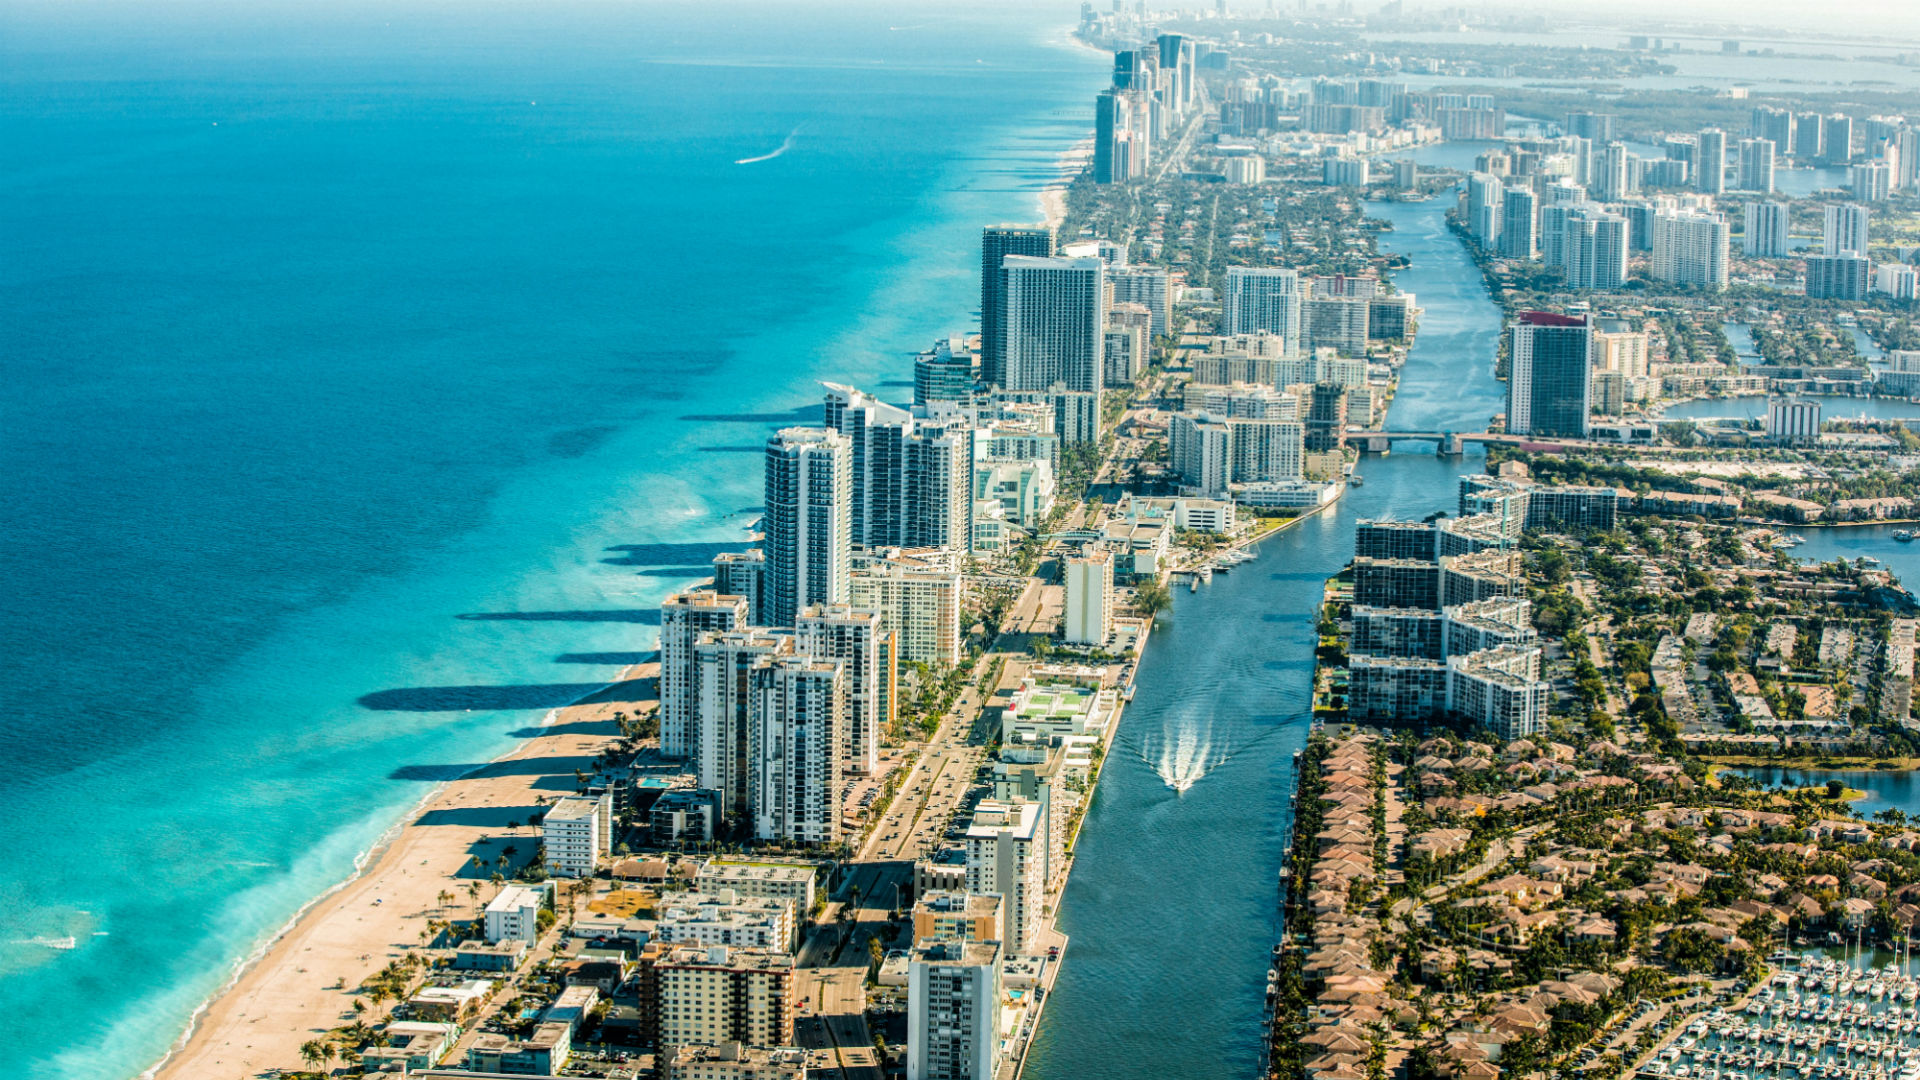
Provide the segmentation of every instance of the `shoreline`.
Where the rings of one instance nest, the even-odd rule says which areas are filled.
[[[616,678],[574,702],[552,710],[540,721],[540,732],[484,764],[434,786],[355,860],[355,871],[303,905],[283,925],[236,963],[230,978],[196,1007],[182,1032],[160,1059],[136,1075],[142,1080],[195,1080],[232,1075],[236,1080],[276,1069],[299,1069],[298,1047],[315,1033],[348,1023],[359,983],[413,945],[395,944],[392,930],[464,907],[468,883],[480,883],[483,894],[493,890],[487,879],[462,877],[473,848],[514,846],[514,839],[526,841],[529,855],[538,836],[507,829],[504,822],[428,823],[424,819],[438,812],[512,807],[497,801],[502,796],[534,797],[546,777],[566,774],[574,757],[583,762],[592,755],[583,751],[554,762],[560,773],[503,773],[499,767],[552,749],[555,740],[587,740],[571,749],[599,748],[620,737],[608,714],[633,702],[605,699],[609,690],[653,677],[656,661],[625,667]],[[300,943],[302,955],[319,949],[334,954],[330,962],[364,970],[339,976],[337,984],[294,986],[310,973],[289,950]],[[459,847],[462,857],[403,883],[402,856],[421,855],[419,867]],[[386,886],[372,901],[373,917],[349,905],[363,897],[371,886]],[[220,1052],[250,1055],[243,1060],[206,1059]],[[440,893],[456,894],[452,906],[437,903]],[[264,999],[256,1016],[245,1009]],[[263,1031],[254,1026],[264,1019],[274,1023]],[[576,725],[603,729],[595,731],[571,730]],[[228,1052],[242,1035],[249,1041]]]
[[[1092,137],[1075,141],[1054,160],[1058,175],[1056,179],[1047,183],[1037,194],[1043,222],[1057,232],[1067,217],[1066,192],[1079,175],[1090,165],[1094,147]]]

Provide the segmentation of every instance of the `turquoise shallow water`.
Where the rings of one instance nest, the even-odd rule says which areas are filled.
[[[901,18],[877,7],[562,5],[181,5],[162,8],[29,2],[0,9],[0,241],[0,574],[8,593],[0,624],[0,808],[13,828],[0,880],[0,1005],[21,1030],[60,1034],[0,1043],[0,1076],[130,1076],[153,1061],[242,956],[319,893],[436,782],[499,754],[525,729],[653,647],[653,606],[720,548],[738,544],[760,501],[753,448],[773,425],[814,416],[815,378],[849,378],[898,397],[907,352],[974,319],[979,225],[1030,217],[1057,155],[1087,129],[1084,101],[1104,80],[1107,60],[1063,41],[1072,9],[957,6]]]

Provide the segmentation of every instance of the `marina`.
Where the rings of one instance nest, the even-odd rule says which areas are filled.
[[[1714,1010],[1693,1019],[1664,1046],[1640,1064],[1638,1075],[1683,1080],[1758,1080],[1762,1078],[1801,1078],[1805,1080],[1920,1080],[1920,984],[1909,963],[1895,962],[1873,967],[1871,952],[1841,959],[1813,952],[1776,954],[1777,971],[1739,1007]]]

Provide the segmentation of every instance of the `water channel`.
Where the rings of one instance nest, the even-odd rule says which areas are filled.
[[[1035,1041],[1029,1068],[1041,1080],[1247,1077],[1261,1067],[1261,1008],[1269,948],[1280,932],[1278,878],[1291,811],[1293,753],[1304,745],[1309,723],[1316,608],[1324,580],[1349,561],[1356,518],[1416,518],[1455,507],[1456,475],[1485,468],[1478,455],[1448,462],[1418,444],[1360,463],[1363,482],[1333,508],[1262,543],[1260,557],[1190,594],[1183,586],[1157,629],[1141,668],[1138,696],[1127,712],[1085,826],[1060,918],[1072,946]],[[1443,222],[1446,198],[1423,203],[1370,205],[1367,212],[1394,225],[1381,246],[1412,261],[1394,277],[1399,289],[1415,293],[1424,314],[1390,414],[1394,425],[1477,431],[1504,405],[1504,387],[1491,376],[1502,316],[1485,292],[1477,270]],[[1474,148],[1456,144],[1434,149],[1471,159]]]
[[[1242,1079],[1262,1067],[1261,1016],[1269,948],[1280,933],[1278,876],[1291,815],[1292,758],[1308,734],[1315,613],[1324,580],[1349,561],[1355,520],[1385,517],[1412,519],[1456,507],[1456,476],[1484,469],[1484,458],[1438,459],[1425,446],[1402,444],[1399,454],[1362,460],[1362,479],[1335,507],[1262,543],[1258,558],[1190,594],[1183,586],[1158,625],[1084,829],[1059,920],[1072,946],[1036,1038],[1028,1069],[1040,1080]],[[1479,430],[1504,406],[1504,386],[1491,375],[1502,320],[1469,256],[1443,223],[1449,197],[1424,203],[1370,203],[1368,213],[1393,225],[1381,248],[1411,261],[1392,277],[1400,290],[1414,293],[1423,314],[1389,417],[1400,429]],[[1889,527],[1805,530],[1804,559],[1875,554],[1909,582],[1920,578],[1920,545],[1895,545]],[[1487,144],[1454,143],[1421,149],[1414,156],[1424,166],[1466,168]],[[1920,809],[1920,790],[1888,791],[1886,800]]]

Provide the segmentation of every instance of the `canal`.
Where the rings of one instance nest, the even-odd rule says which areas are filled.
[[[1385,517],[1416,518],[1455,507],[1456,476],[1485,467],[1478,455],[1446,462],[1415,443],[1396,455],[1362,460],[1362,479],[1336,507],[1263,542],[1258,558],[1190,594],[1183,586],[1159,622],[1085,826],[1059,920],[1072,945],[1029,1057],[1029,1075],[1046,1080],[1246,1077],[1259,1074],[1263,1059],[1261,1018],[1269,950],[1280,934],[1278,879],[1291,812],[1291,760],[1308,735],[1316,608],[1324,580],[1349,561],[1355,519]],[[1394,279],[1425,311],[1391,411],[1392,426],[1479,431],[1504,405],[1504,388],[1491,375],[1502,320],[1470,259],[1444,225],[1445,198],[1423,203],[1369,205],[1369,213],[1394,225],[1382,247],[1412,260]]]

